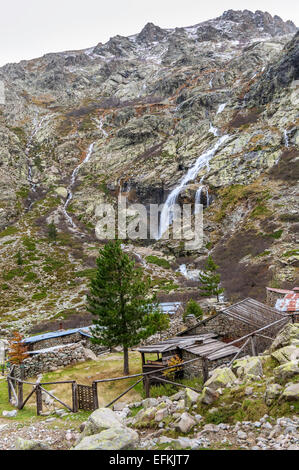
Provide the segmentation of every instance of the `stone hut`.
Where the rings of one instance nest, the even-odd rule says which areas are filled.
[[[223,342],[216,339],[217,334],[213,333],[202,333],[204,334],[181,337],[178,336],[159,343],[140,347],[137,350],[141,353],[142,359],[142,368],[143,372],[158,372],[154,375],[158,378],[161,374],[158,370],[167,366],[170,359],[177,355],[183,362],[194,359],[196,360],[183,366],[183,370],[178,373],[177,376],[189,377],[201,375],[218,366],[231,360],[240,350],[236,345],[228,346]],[[151,359],[146,359],[147,353],[151,355]],[[152,377],[151,382],[160,382]],[[156,359],[152,358],[153,353],[157,355]]]
[[[289,320],[287,315],[269,306],[250,298],[247,298],[199,322],[194,326],[179,333],[178,336],[186,336],[207,333],[215,333],[218,339],[226,343],[228,343],[251,333],[261,328],[266,327],[262,335],[255,337],[256,354],[258,354],[264,351],[269,345],[277,333]],[[277,321],[285,319],[285,323],[283,321],[275,325],[267,327]],[[245,351],[251,355],[250,346]],[[235,343],[239,346],[241,344]]]

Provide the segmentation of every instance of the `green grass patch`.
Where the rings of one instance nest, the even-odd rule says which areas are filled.
[[[8,227],[4,230],[1,232],[0,233],[0,238],[7,237],[5,236],[15,235],[19,231],[16,227],[12,226]]]
[[[166,259],[157,257],[158,256],[150,255],[146,257],[146,261],[152,264],[153,264],[157,265],[166,269],[168,269],[170,268],[170,264]]]

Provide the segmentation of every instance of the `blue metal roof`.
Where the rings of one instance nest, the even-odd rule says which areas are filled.
[[[59,337],[70,335],[78,332],[83,336],[90,337],[92,336],[90,330],[94,326],[87,326],[89,327],[84,327],[65,330],[60,330],[46,333],[39,335],[32,336],[24,339],[24,343],[30,344],[49,339]],[[174,314],[180,306],[182,302],[163,302],[159,304],[159,305],[163,313],[168,314]]]
[[[177,311],[181,304],[181,302],[162,302],[164,303],[160,303],[159,305],[163,313],[173,314]]]
[[[90,332],[89,334],[89,328],[91,327],[84,327],[82,328],[78,328],[66,330],[60,330],[30,337],[24,339],[25,344],[26,343],[33,343],[41,341],[48,339],[70,335],[78,332],[84,336],[92,337],[91,336]]]

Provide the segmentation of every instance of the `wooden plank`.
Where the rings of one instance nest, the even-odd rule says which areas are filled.
[[[40,385],[39,388],[50,396],[71,411],[72,411],[72,408],[67,405],[54,395],[42,387]]]
[[[142,378],[137,381],[137,382],[132,385],[121,394],[108,404],[104,407],[108,407],[110,406],[118,400],[127,393],[139,383],[144,380],[142,379],[144,378]]]

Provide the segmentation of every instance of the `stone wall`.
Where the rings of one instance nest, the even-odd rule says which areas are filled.
[[[219,313],[206,319],[199,323],[193,328],[189,329],[184,335],[192,335],[204,333],[216,333],[219,337],[227,342],[233,341],[246,335],[258,329],[240,320],[230,317],[223,313]],[[255,339],[256,353],[259,354],[269,347],[272,341],[258,337]],[[266,329],[264,333],[267,336],[274,337],[282,327],[281,324],[270,329]],[[251,354],[251,351],[247,345],[246,350],[247,353]],[[237,344],[235,345],[239,347],[241,345]]]
[[[188,378],[202,376],[202,359],[199,358],[199,360],[184,366],[184,378]],[[210,371],[223,364],[227,364],[231,361],[235,354],[234,352],[232,355],[213,361],[208,361],[208,367]],[[182,358],[184,362],[193,359],[198,358],[198,356],[192,353],[182,350]]]
[[[24,370],[24,378],[28,377],[32,377],[45,372],[54,371],[59,368],[63,367],[90,359],[88,352],[81,343],[72,343],[70,344],[58,346],[45,352],[34,355],[27,359],[23,362]],[[16,370],[16,377],[20,376]]]

